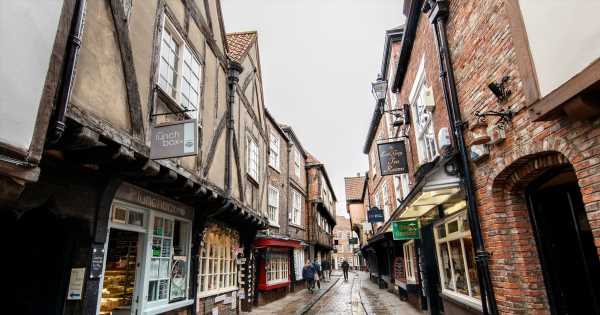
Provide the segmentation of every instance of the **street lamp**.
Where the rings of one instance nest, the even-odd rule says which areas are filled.
[[[378,102],[385,99],[387,90],[387,81],[383,79],[382,75],[380,74],[379,73],[377,80],[374,82],[372,82],[372,92],[377,102]]]

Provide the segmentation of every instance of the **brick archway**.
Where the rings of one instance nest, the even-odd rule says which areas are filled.
[[[513,151],[507,152],[503,159],[497,159],[496,164],[487,177],[486,188],[481,190],[479,211],[487,250],[492,254],[490,261],[490,270],[499,309],[503,313],[549,313],[548,301],[534,234],[530,220],[524,192],[527,185],[547,170],[567,165],[573,166],[581,188],[590,182],[588,168],[596,164],[600,165],[600,160],[592,159],[589,153],[580,151],[562,137],[550,136],[541,141],[513,146]],[[582,195],[587,208],[586,196],[593,193],[582,188]],[[593,217],[588,216],[591,225]]]

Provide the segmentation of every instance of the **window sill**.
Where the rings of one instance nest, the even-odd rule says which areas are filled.
[[[290,222],[289,225],[296,228],[303,230],[305,230],[303,226],[293,223]]]
[[[280,228],[280,225],[279,224],[275,222],[269,221],[269,226],[272,227],[276,228]]]
[[[142,314],[149,315],[158,314],[162,313],[179,308],[185,307],[193,304],[194,300],[190,299],[191,300],[186,300],[168,304],[157,306],[151,307],[153,308],[145,309]]]
[[[230,287],[217,290],[209,291],[205,292],[201,292],[197,294],[197,298],[203,298],[211,296],[218,295],[231,292],[233,291],[237,291],[239,289],[236,285],[236,287]]]
[[[454,293],[454,292],[443,289],[441,295],[444,298],[456,304],[463,305],[466,307],[482,312],[483,310],[480,301],[476,299],[471,297],[467,297],[460,294]]]
[[[272,165],[269,163],[268,166],[272,169],[278,173],[282,173],[281,172],[279,167],[276,167]]]

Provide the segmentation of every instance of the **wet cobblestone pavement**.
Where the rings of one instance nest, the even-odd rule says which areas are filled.
[[[347,314],[358,315],[397,315],[421,315],[425,314],[416,310],[410,305],[402,301],[395,295],[385,290],[379,289],[374,283],[370,281],[367,273],[362,272],[350,273],[349,281],[344,281],[339,272],[334,272],[331,282],[322,284],[321,290],[315,293],[310,293],[306,290],[291,294],[282,299],[254,309],[250,314],[297,314],[318,315],[322,314],[329,315]]]

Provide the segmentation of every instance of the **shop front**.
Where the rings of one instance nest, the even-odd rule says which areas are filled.
[[[299,261],[298,256],[294,254],[300,251],[297,250],[303,250],[300,241],[285,238],[269,237],[264,237],[255,239],[254,244],[257,266],[257,292],[255,302],[258,305],[263,305],[283,297],[289,292],[292,282],[297,279],[298,264],[300,267],[300,274],[304,262]]]
[[[157,314],[187,308],[194,303],[190,295],[190,278],[191,236],[193,213],[193,208],[162,196],[124,182],[118,189],[110,209],[107,242],[102,250],[103,256],[92,255],[92,269],[90,277],[94,277],[93,270],[96,259],[104,266],[100,278],[101,295],[99,295],[98,314],[105,315],[146,314]]]

